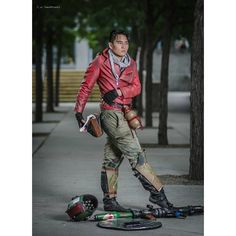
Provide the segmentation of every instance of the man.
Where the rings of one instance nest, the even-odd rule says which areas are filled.
[[[126,209],[119,205],[116,199],[117,195],[117,184],[119,167],[124,157],[128,159],[135,176],[139,179],[144,188],[150,192],[149,201],[167,209],[174,206],[168,201],[164,192],[163,186],[158,178],[145,158],[145,154],[140,145],[135,131],[130,128],[122,110],[123,106],[130,107],[132,102],[132,98],[138,95],[141,91],[141,87],[138,75],[136,63],[128,54],[129,42],[127,33],[123,31],[117,31],[115,30],[110,33],[109,43],[109,47],[107,48],[94,59],[87,69],[78,94],[76,104],[74,111],[80,127],[85,123],[82,114],[88,98],[96,82],[99,87],[102,99],[101,106],[101,125],[104,131],[107,135],[107,142],[104,151],[104,159],[101,174],[101,185],[104,195],[103,202],[105,211],[125,211]]]

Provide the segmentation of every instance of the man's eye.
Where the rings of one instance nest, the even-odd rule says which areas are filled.
[[[126,42],[117,41],[117,44],[122,45],[128,45],[130,43]]]

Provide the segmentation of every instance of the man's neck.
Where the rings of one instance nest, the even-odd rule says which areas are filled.
[[[112,51],[112,52],[116,58],[120,61],[121,61],[123,57],[121,57],[116,54]]]

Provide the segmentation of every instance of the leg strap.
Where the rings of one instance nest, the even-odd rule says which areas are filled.
[[[147,162],[144,153],[140,153],[138,159],[136,166],[133,168],[134,174],[140,181],[144,188],[150,192],[153,192],[160,191],[160,190],[163,186],[160,180],[150,165]]]
[[[104,194],[104,197],[108,197],[107,196],[111,198],[117,196],[117,187],[118,173],[118,169],[112,168],[103,167],[102,171],[101,172],[101,187]]]

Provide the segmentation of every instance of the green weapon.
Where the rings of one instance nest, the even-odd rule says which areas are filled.
[[[115,219],[120,218],[144,218],[148,219],[159,218],[185,218],[186,216],[193,215],[198,215],[203,213],[203,206],[195,206],[175,207],[170,209],[164,208],[155,208],[154,209],[152,205],[147,205],[148,209],[140,210],[130,209],[130,211],[124,212],[115,212],[115,211],[96,214],[93,217],[93,219],[98,221],[103,220]]]

